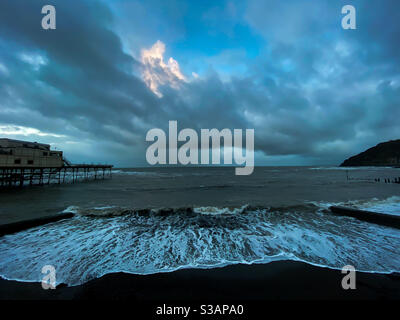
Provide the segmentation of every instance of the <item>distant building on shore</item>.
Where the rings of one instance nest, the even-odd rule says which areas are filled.
[[[26,167],[39,168],[56,168],[63,167],[64,163],[62,151],[51,150],[50,145],[33,142],[15,140],[4,138],[0,138],[0,167],[5,167],[16,168],[21,167],[28,168]]]

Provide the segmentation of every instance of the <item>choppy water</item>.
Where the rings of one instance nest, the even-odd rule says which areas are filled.
[[[396,177],[400,170],[388,168],[366,168],[353,170],[348,181],[344,171],[333,168],[256,168],[255,175],[240,180],[234,173],[232,168],[177,168],[169,171],[164,169],[115,171],[113,180],[99,183],[84,183],[72,186],[54,186],[38,189],[25,190],[22,194],[8,193],[8,199],[4,198],[1,215],[17,199],[30,199],[34,204],[24,211],[71,211],[76,213],[75,217],[0,238],[0,275],[9,279],[36,281],[42,280],[41,268],[45,265],[55,265],[58,283],[80,284],[108,273],[121,271],[138,274],[143,274],[172,271],[181,268],[208,268],[237,263],[266,263],[276,260],[301,260],[312,264],[336,268],[350,264],[363,271],[388,273],[400,270],[400,230],[359,221],[352,218],[332,215],[326,208],[333,204],[349,205],[374,211],[400,214],[400,185],[373,182],[376,177]]]

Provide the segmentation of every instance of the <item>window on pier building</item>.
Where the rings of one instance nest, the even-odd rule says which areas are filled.
[[[15,159],[14,162],[14,164],[21,164],[21,159]]]

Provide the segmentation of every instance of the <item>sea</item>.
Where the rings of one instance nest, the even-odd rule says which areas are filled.
[[[217,268],[233,264],[265,264],[279,260],[302,261],[313,265],[336,269],[350,264],[360,271],[379,273],[400,272],[400,230],[332,214],[328,207],[332,205],[343,205],[387,214],[400,215],[400,184],[385,182],[400,179],[400,169],[387,167],[360,167],[350,168],[313,166],[315,167],[256,167],[251,176],[236,176],[234,167],[164,167],[113,169],[112,179],[28,187],[0,191],[0,224],[66,212],[75,213],[74,217],[0,237],[0,276],[11,280],[38,282],[43,278],[42,268],[47,265],[55,266],[57,284],[78,285],[112,272],[124,272],[134,274],[150,274],[173,271],[184,268]]]

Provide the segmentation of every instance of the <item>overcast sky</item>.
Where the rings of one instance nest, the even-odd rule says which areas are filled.
[[[208,0],[194,1],[154,0],[138,1],[118,0],[108,1],[0,0],[0,136],[49,143],[65,152],[66,157],[75,162],[107,162],[126,167],[145,166],[146,132],[155,127],[166,129],[170,120],[178,120],[178,128],[255,129],[256,165],[336,165],[346,158],[382,141],[400,138],[400,2],[396,0],[270,0],[226,1]],[[341,26],[341,7],[350,3],[357,9],[357,30],[343,30]],[[56,7],[56,30],[42,30],[41,25],[41,7],[49,3]]]

